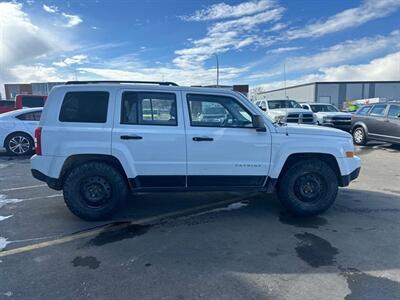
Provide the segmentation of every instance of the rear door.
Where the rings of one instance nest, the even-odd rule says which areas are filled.
[[[133,185],[138,188],[163,188],[186,187],[186,151],[185,130],[181,104],[181,97],[179,92],[162,90],[158,91],[142,89],[125,89],[118,92],[112,140],[112,151],[114,155],[120,158],[130,171],[128,175]]]
[[[368,119],[366,121],[368,129],[369,134],[374,135],[376,135],[376,139],[377,138],[382,135],[386,135],[389,127],[388,124],[386,114],[387,109],[387,105],[385,104],[375,104],[370,111]]]
[[[41,115],[41,111],[35,111],[33,112],[25,113],[18,116],[16,118],[22,121],[23,125],[26,129],[31,135],[32,136],[34,136],[34,132],[35,130],[39,125],[39,123]]]
[[[271,137],[270,132],[257,132],[252,126],[252,112],[242,104],[239,100],[231,96],[193,93],[183,93],[183,98],[186,128],[187,160],[187,168],[188,174],[187,183],[189,188],[216,187],[249,187],[264,186],[269,169],[271,149]],[[208,115],[208,111],[215,111],[219,114]]]

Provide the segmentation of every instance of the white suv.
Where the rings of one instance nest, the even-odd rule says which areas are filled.
[[[359,175],[360,159],[355,156],[351,135],[342,131],[321,127],[273,123],[260,113],[259,109],[241,94],[223,89],[184,87],[163,83],[151,85],[121,82],[72,82],[52,89],[43,111],[40,126],[36,131],[36,153],[31,160],[33,177],[48,183],[51,188],[63,191],[65,202],[73,213],[86,220],[98,220],[110,218],[126,199],[129,192],[244,190],[273,192],[275,187],[284,206],[294,214],[311,215],[325,211],[335,200],[339,186],[346,186]]]

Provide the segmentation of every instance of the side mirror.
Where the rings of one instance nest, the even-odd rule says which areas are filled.
[[[266,111],[266,107],[261,107],[260,106],[261,110]]]
[[[254,128],[259,132],[265,132],[267,131],[265,125],[263,118],[261,115],[253,115],[253,119],[252,117],[253,123],[253,128]]]

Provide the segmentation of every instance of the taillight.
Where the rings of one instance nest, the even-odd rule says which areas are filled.
[[[38,155],[42,155],[41,141],[41,137],[42,129],[43,128],[39,127],[35,129],[35,154]]]

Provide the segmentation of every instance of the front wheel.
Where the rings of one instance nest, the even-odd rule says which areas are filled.
[[[123,203],[127,195],[128,191],[126,180],[119,171],[112,166],[108,164],[100,162],[88,162],[76,167],[69,172],[64,182],[63,191],[64,199],[67,206],[75,215],[85,220],[92,221],[107,220],[118,210]]]
[[[323,161],[316,159],[308,159],[296,163],[287,170],[280,179],[278,189],[279,198],[285,208],[295,215],[304,216],[316,215],[325,211],[332,205],[336,198],[338,190],[338,180],[336,174],[328,164]]]
[[[353,142],[357,145],[365,145],[367,141],[366,133],[363,127],[359,126],[354,129],[352,133],[353,138]]]

